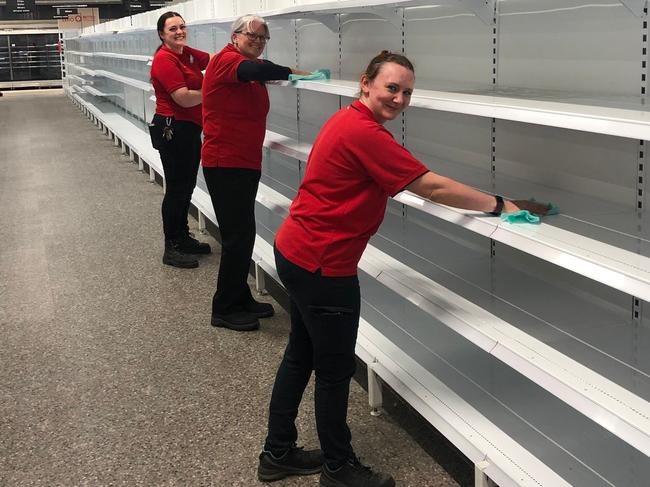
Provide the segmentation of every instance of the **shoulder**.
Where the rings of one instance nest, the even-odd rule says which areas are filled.
[[[153,62],[164,60],[175,60],[176,56],[171,52],[164,48],[160,48],[155,54],[153,60]]]
[[[161,48],[156,52],[152,61],[152,68],[156,66],[160,66],[174,64],[175,66],[179,62],[176,56],[172,53],[166,50]]]
[[[171,53],[161,48],[154,56],[152,61],[151,70],[152,74],[162,71],[166,71],[170,69],[178,68],[180,63],[178,59]]]
[[[363,135],[367,137],[392,138],[390,132],[383,126],[356,109],[351,105],[340,110],[332,117],[336,122],[344,127],[346,133],[354,136]]]

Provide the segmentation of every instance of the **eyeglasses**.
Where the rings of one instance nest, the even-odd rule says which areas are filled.
[[[270,36],[252,33],[253,32],[247,32],[237,31],[234,33],[245,35],[251,42],[258,41],[262,43],[264,43],[270,40]]]

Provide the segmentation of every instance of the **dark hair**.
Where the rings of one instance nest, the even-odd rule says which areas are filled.
[[[159,18],[157,22],[157,30],[159,37],[164,31],[165,24],[167,19],[177,17],[183,18],[178,12],[169,11],[162,14]],[[161,38],[161,45],[157,47],[156,52],[161,48],[164,43]]]
[[[381,67],[387,63],[396,63],[408,69],[414,73],[414,67],[410,60],[405,55],[389,52],[391,51],[383,50],[371,60],[363,74],[370,80],[375,79]]]

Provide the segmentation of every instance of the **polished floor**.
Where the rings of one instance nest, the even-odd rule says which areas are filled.
[[[132,164],[57,90],[6,93],[0,100],[0,485],[183,485],[256,486],[257,456],[264,438],[267,407],[273,380],[288,333],[288,315],[276,303],[277,317],[264,320],[260,332],[241,334],[209,326],[209,309],[218,266],[218,243],[206,236],[216,252],[201,259],[199,269],[181,270],[161,265],[162,241],[159,211],[163,191]],[[369,415],[366,391],[353,382],[349,416],[356,452],[363,460],[392,473],[400,486],[458,486],[389,413],[377,418]],[[311,385],[298,420],[302,444],[316,447]],[[276,482],[277,486],[316,486],[318,475]]]

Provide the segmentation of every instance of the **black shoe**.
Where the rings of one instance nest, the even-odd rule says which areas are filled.
[[[270,317],[274,315],[274,309],[272,305],[268,303],[254,301],[246,304],[244,306],[245,311],[254,315],[258,318],[263,318]]]
[[[251,331],[256,330],[261,326],[256,316],[245,311],[236,311],[226,314],[221,314],[213,313],[211,317],[211,325],[217,327],[223,327],[237,331]]]
[[[325,463],[320,477],[320,487],[395,487],[395,480],[389,475],[378,472],[373,472],[371,468],[362,464],[356,457],[349,460],[337,469],[331,470]]]
[[[191,255],[189,255],[180,251],[176,242],[169,241],[165,243],[165,249],[162,261],[164,264],[181,268],[196,268],[199,264],[197,259]]]
[[[192,233],[188,232],[185,236],[181,237],[177,242],[179,250],[184,253],[189,254],[211,254],[211,248],[209,244],[201,242],[194,238],[194,236]]]
[[[323,455],[321,450],[309,450],[305,451],[302,447],[297,447],[293,446],[279,457],[275,457],[270,451],[263,451],[259,456],[258,479],[263,482],[268,482],[283,479],[288,476],[297,475],[311,475],[321,472],[323,463]]]

